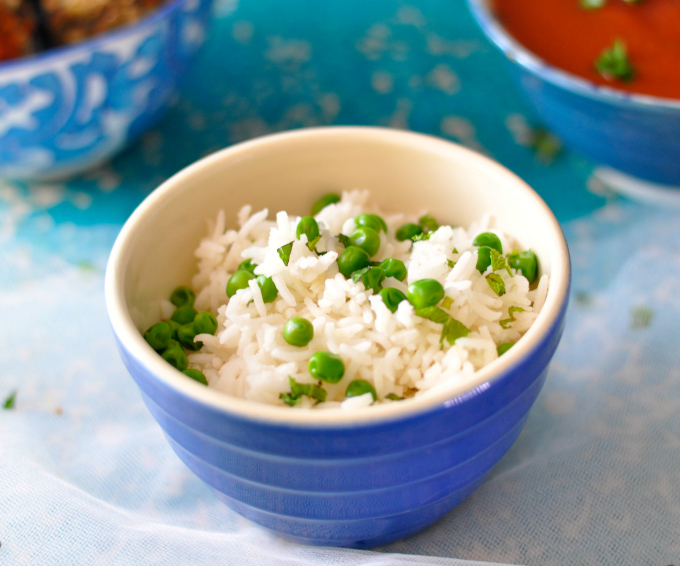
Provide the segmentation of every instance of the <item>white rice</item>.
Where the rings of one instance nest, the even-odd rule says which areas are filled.
[[[386,395],[420,396],[452,384],[469,381],[477,370],[497,358],[497,345],[518,340],[532,324],[546,299],[549,278],[544,274],[533,291],[520,272],[496,271],[505,283],[506,293],[498,297],[485,278],[476,268],[477,248],[471,243],[479,233],[490,231],[499,236],[505,252],[519,248],[512,236],[493,228],[493,218],[486,216],[468,228],[442,226],[427,240],[414,243],[396,241],[395,232],[405,221],[416,221],[418,216],[388,215],[368,206],[369,192],[357,190],[343,193],[341,201],[325,208],[317,215],[321,237],[315,249],[328,252],[319,256],[307,248],[305,238],[294,239],[299,218],[278,211],[275,222],[269,221],[267,209],[253,213],[248,205],[238,213],[239,230],[226,230],[225,212],[220,211],[197,249],[198,271],[192,282],[197,294],[196,309],[215,312],[219,326],[215,336],[200,335],[195,338],[205,343],[201,351],[189,355],[190,367],[203,371],[212,389],[254,401],[284,406],[279,394],[290,392],[289,376],[301,384],[316,383],[306,368],[311,354],[327,350],[342,357],[346,374],[338,384],[322,384],[327,393],[327,402],[316,404],[304,395],[295,408],[360,410],[372,404],[371,394],[345,399],[345,390],[352,379],[363,379],[373,384],[380,402],[388,402]],[[339,232],[349,236],[354,229],[354,218],[364,212],[380,214],[389,226],[389,237],[381,233],[381,248],[373,259],[379,261],[389,257],[403,260],[409,273],[404,283],[388,277],[382,285],[406,291],[407,284],[426,277],[439,281],[452,301],[447,313],[470,329],[468,336],[457,339],[454,345],[440,345],[441,325],[418,316],[408,301],[401,302],[393,315],[379,296],[339,274],[336,259],[343,249],[336,236]],[[265,304],[255,280],[228,300],[225,285],[240,263],[249,258],[258,264],[254,274],[271,276],[279,295],[273,303]],[[292,316],[306,317],[314,326],[314,338],[302,349],[285,343],[281,328]],[[277,249],[294,241],[288,266],[280,259]],[[502,328],[500,321],[508,318],[509,307],[521,307],[523,312],[514,312],[515,321]],[[451,269],[446,261],[457,262]]]

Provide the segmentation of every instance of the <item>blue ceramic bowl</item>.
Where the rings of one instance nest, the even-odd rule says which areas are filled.
[[[598,85],[549,65],[515,41],[493,15],[489,0],[467,0],[470,10],[485,34],[506,56],[511,73],[520,90],[525,94],[541,121],[570,147],[581,152],[597,162],[603,163],[628,175],[663,185],[680,186],[680,101],[643,95],[637,95]]]
[[[0,177],[31,180],[66,177],[92,167],[112,156],[154,123],[166,109],[171,95],[190,58],[202,43],[212,0],[172,0],[138,22],[69,46],[57,48],[32,56],[0,63]]]
[[[559,224],[541,198],[516,176],[487,158],[452,143],[420,134],[385,129],[344,127],[303,130],[270,136],[239,144],[201,160],[168,180],[144,201],[125,224],[112,250],[106,274],[106,304],[123,361],[139,387],[145,403],[164,431],[172,448],[192,471],[215,490],[218,497],[242,515],[285,536],[305,543],[357,547],[382,545],[410,535],[430,525],[468,496],[515,441],[546,376],[547,368],[562,333],[570,279],[569,255]],[[492,213],[500,226],[537,252],[542,272],[550,274],[550,287],[545,306],[528,332],[508,353],[479,371],[473,381],[432,396],[377,406],[353,414],[342,410],[306,411],[267,405],[230,397],[192,381],[165,362],[145,342],[140,331],[160,319],[159,303],[176,286],[188,282],[196,270],[193,252],[204,233],[207,221],[222,207],[232,219],[243,204],[304,215],[321,193],[359,187],[370,188],[373,202],[390,212],[430,210],[442,221],[465,226],[486,212]]]

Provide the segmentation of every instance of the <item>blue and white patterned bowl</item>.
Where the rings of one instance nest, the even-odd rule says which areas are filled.
[[[505,54],[513,77],[519,88],[527,97],[541,120],[570,147],[583,153],[592,159],[629,175],[659,184],[680,187],[680,101],[630,93],[598,85],[549,65],[515,41],[493,15],[489,0],[467,0],[470,10],[486,36]]]
[[[319,128],[274,135],[239,144],[205,158],[175,175],[152,193],[129,218],[113,247],[106,273],[107,308],[122,358],[140,389],[144,401],[178,456],[234,510],[258,523],[297,541],[334,546],[373,547],[409,536],[437,520],[467,497],[514,442],[542,385],[562,332],[570,282],[569,254],[559,224],[541,198],[521,180],[488,158],[446,141],[414,133],[376,128]],[[244,204],[303,215],[321,193],[359,187],[371,189],[373,202],[390,212],[428,210],[447,223],[466,225],[489,211],[500,226],[537,252],[542,271],[551,275],[546,305],[526,335],[507,353],[478,372],[473,382],[430,396],[384,405],[349,414],[341,410],[301,411],[234,398],[202,386],[174,369],[147,345],[140,331],[160,319],[159,303],[176,285],[188,283],[196,270],[193,252],[205,231],[206,221],[224,207],[230,220]]]
[[[94,166],[112,156],[154,123],[166,109],[171,95],[190,58],[203,42],[212,0],[171,0],[141,21],[69,46],[57,48],[32,56],[0,63],[0,177],[34,179],[65,177]]]

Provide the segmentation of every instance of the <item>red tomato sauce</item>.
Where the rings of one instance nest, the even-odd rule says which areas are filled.
[[[548,63],[596,83],[627,91],[680,100],[680,0],[644,0],[631,4],[621,0],[610,0],[600,9],[586,10],[581,7],[578,0],[493,0],[491,3],[500,22],[519,43]],[[604,49],[609,48],[617,38],[626,44],[629,60],[636,72],[632,82],[604,78],[595,70],[594,63]]]

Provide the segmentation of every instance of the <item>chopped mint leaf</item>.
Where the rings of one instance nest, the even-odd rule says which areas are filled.
[[[630,312],[631,316],[631,320],[630,325],[631,329],[635,330],[647,328],[649,327],[653,318],[654,314],[653,310],[646,306],[641,305],[632,308]]]
[[[290,393],[280,393],[279,397],[289,406],[293,406],[299,402],[302,396],[307,396],[315,400],[319,403],[326,401],[327,392],[321,387],[315,384],[300,384],[293,378],[289,376],[291,391]]]
[[[562,142],[552,133],[546,129],[540,127],[533,130],[531,145],[534,148],[536,157],[539,162],[546,164],[552,163],[562,150]]]
[[[97,268],[95,264],[91,262],[87,261],[82,261],[77,264],[77,266],[81,271],[88,272],[93,272],[97,270]]]
[[[455,267],[456,263],[456,262],[447,259],[447,265],[451,268]]]
[[[285,266],[288,266],[290,259],[290,255],[292,251],[293,243],[294,242],[290,242],[290,243],[278,248],[278,254]]]
[[[317,236],[311,241],[306,245],[308,246],[309,250],[314,252],[316,251],[315,249],[316,245],[321,238],[321,235]]]
[[[385,398],[388,399],[395,401],[403,400],[404,398],[405,397],[401,397],[393,393],[387,394]]]
[[[450,318],[450,315],[438,307],[433,306],[423,308],[414,310],[417,315],[432,321],[436,323],[442,324],[446,324]]]
[[[513,276],[505,257],[496,250],[492,248],[490,251],[490,257],[491,261],[492,271],[500,271],[498,270],[506,269],[511,277]]]
[[[620,40],[615,40],[612,46],[604,49],[598,58],[595,62],[595,68],[605,79],[610,80],[618,79],[624,82],[631,82],[635,75],[635,71],[629,60],[625,43]]]
[[[499,344],[497,347],[497,353],[499,357],[508,351],[515,343],[513,342],[509,342],[507,343]]]
[[[492,273],[485,277],[488,283],[491,288],[499,297],[505,294],[506,290],[504,281],[498,274]]]
[[[457,254],[460,253],[455,246],[452,251],[453,254]]]
[[[423,233],[412,236],[411,239],[413,242],[429,240],[431,236],[431,232],[423,232]]]
[[[18,391],[13,391],[9,396],[4,402],[3,407],[3,409],[8,410],[14,409],[15,407],[15,403],[17,392]]]
[[[453,303],[453,299],[450,299],[452,298],[447,296],[443,299],[442,304],[442,308],[445,309],[449,309],[452,303]]]
[[[510,323],[515,322],[514,313],[517,312],[524,312],[523,308],[515,306],[511,306],[508,311],[509,318],[505,319],[499,321],[499,323],[503,329],[508,329]]]
[[[457,320],[451,317],[448,322],[444,326],[441,339],[442,346],[445,338],[452,346],[457,339],[468,335],[470,331],[467,327]]]
[[[284,401],[283,402],[292,407],[300,401],[300,396],[296,396],[291,393],[280,393],[279,398]]]
[[[344,234],[340,233],[337,237],[341,244],[346,248],[350,247],[351,245],[350,238]]]

